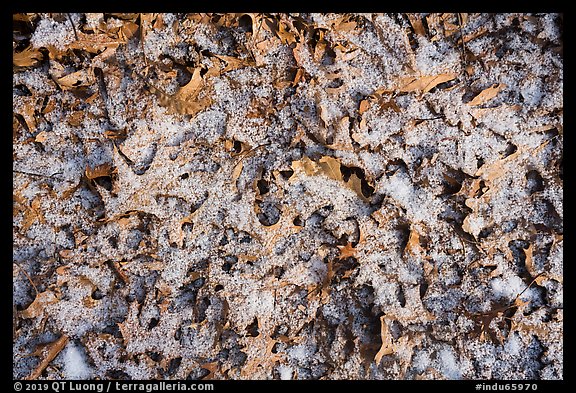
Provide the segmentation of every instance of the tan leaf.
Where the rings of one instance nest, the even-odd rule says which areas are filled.
[[[526,268],[531,276],[536,278],[537,274],[535,271],[533,260],[533,246],[531,243],[528,248],[524,249],[525,257],[525,262]]]
[[[349,241],[345,246],[342,246],[338,245],[339,253],[338,258],[340,259],[344,259],[350,257],[356,257],[357,251],[352,245]]]
[[[32,372],[29,376],[24,379],[28,380],[36,380],[40,377],[42,373],[50,363],[62,350],[68,342],[68,338],[66,335],[62,335],[61,337],[52,343],[45,347],[44,354],[45,352],[45,357]]]
[[[86,167],[85,173],[86,177],[90,180],[95,179],[100,177],[104,177],[108,176],[112,174],[114,170],[111,164],[109,163],[105,163],[97,166],[93,168],[89,166]]]
[[[380,318],[381,328],[381,339],[382,343],[380,349],[375,356],[374,359],[377,365],[379,365],[383,356],[389,355],[394,353],[394,347],[392,341],[392,337],[385,319],[386,318],[383,314]]]
[[[215,373],[218,369],[218,362],[216,361],[214,362],[213,362],[201,364],[201,368],[206,369],[210,373],[199,379],[206,380],[210,380],[214,379]]]
[[[126,131],[122,130],[107,130],[105,131],[104,132],[104,137],[110,139],[124,139],[128,136],[127,135]]]
[[[399,88],[400,92],[408,92],[421,91],[425,93],[429,91],[438,85],[445,82],[452,80],[456,78],[458,74],[456,73],[446,73],[442,74],[429,76],[415,77],[408,77],[400,79],[400,86]]]
[[[48,290],[37,294],[34,300],[26,309],[21,312],[21,316],[25,319],[36,318],[42,314],[46,306],[58,302],[58,300],[53,292]]]
[[[38,50],[31,47],[29,47],[20,52],[13,53],[13,66],[26,67],[33,66],[37,64],[41,61],[43,57],[42,53]]]
[[[321,121],[322,120],[324,127],[328,127],[329,123],[329,119],[327,115],[328,112],[325,105],[321,104],[318,105],[318,110]]]
[[[342,174],[340,170],[340,162],[336,159],[332,157],[327,156],[323,156],[319,161],[320,171],[327,176],[332,179],[342,181]]]
[[[188,83],[180,88],[176,94],[176,98],[184,101],[189,100],[194,100],[198,95],[202,88],[204,83],[201,73],[202,67],[198,67],[193,70],[192,77]]]
[[[210,91],[207,87],[205,82],[200,74],[201,68],[197,67],[193,72],[192,78],[189,83],[182,87],[171,97],[162,92],[158,91],[161,105],[167,107],[171,113],[175,113],[191,115],[196,115],[196,114],[212,105],[213,101]]]
[[[74,250],[64,249],[59,251],[59,255],[64,259],[68,259],[72,257],[74,254]]]
[[[365,112],[370,108],[370,101],[366,99],[365,99],[361,101],[359,107],[359,114],[361,115]]]
[[[323,175],[333,180],[340,181],[346,187],[353,191],[364,201],[369,201],[362,192],[362,187],[361,180],[354,172],[350,177],[347,182],[344,182],[342,173],[340,168],[341,166],[340,162],[335,158],[328,156],[323,156],[317,163],[311,160],[305,155],[301,160],[292,162],[292,166],[293,170],[301,169],[307,175],[312,176]]]
[[[65,90],[91,85],[93,82],[93,78],[89,72],[85,70],[81,70],[74,72],[59,78],[55,80],[61,88],[62,87]]]
[[[413,13],[408,13],[407,15],[410,23],[416,34],[424,36],[426,36],[426,32],[421,18],[417,15]]]
[[[304,69],[300,67],[296,71],[294,79],[292,83],[292,86],[296,86],[299,82],[299,81],[303,79],[304,73]]]
[[[342,21],[334,28],[340,32],[345,32],[354,30],[356,28],[357,24],[355,21],[348,21],[346,22]]]
[[[348,187],[354,191],[364,202],[368,202],[370,200],[369,199],[365,197],[362,191],[362,186],[361,179],[354,173],[352,173],[349,179],[346,183]]]
[[[301,160],[295,161],[292,162],[292,169],[295,170],[300,169],[304,171],[304,173],[310,176],[314,175],[316,173],[317,167],[316,163],[310,159],[306,156],[304,156]]]
[[[220,72],[223,73],[241,68],[249,66],[253,66],[256,64],[250,59],[244,60],[236,57],[224,55],[213,55],[227,63],[226,67]]]
[[[77,32],[78,40],[73,42],[69,46],[70,49],[76,49],[85,50],[91,53],[97,53],[108,48],[116,48],[120,45],[126,43],[126,41],[112,38],[105,34],[87,34],[80,31]]]
[[[241,159],[235,166],[232,173],[232,182],[234,189],[237,189],[237,181],[241,174],[243,169],[243,162]]]
[[[47,140],[49,133],[45,131],[43,131],[36,135],[35,140],[37,142],[43,143],[44,142]]]
[[[289,31],[284,23],[279,23],[279,28],[277,32],[276,32],[282,43],[282,44],[289,45],[296,42],[298,40],[296,39],[297,35],[293,32]]]
[[[506,87],[506,85],[502,83],[498,83],[500,84],[495,84],[490,87],[485,89],[473,98],[468,104],[468,105],[472,106],[476,106],[484,104],[494,98],[500,91]]]
[[[404,252],[407,252],[413,255],[417,254],[422,252],[423,250],[422,246],[420,244],[420,236],[418,232],[414,226],[412,226],[409,237],[408,242],[405,248]]]

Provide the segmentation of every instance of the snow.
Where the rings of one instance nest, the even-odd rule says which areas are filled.
[[[31,40],[31,45],[37,48],[51,46],[53,46],[59,49],[65,49],[74,39],[74,34],[72,26],[68,20],[61,22],[57,22],[50,18],[42,18],[38,24]]]
[[[293,371],[291,367],[284,365],[279,365],[278,368],[278,370],[280,374],[280,379],[283,380],[291,380],[293,375]]]
[[[461,373],[459,365],[453,350],[452,348],[443,348],[438,354],[439,359],[440,363],[440,371],[449,379],[455,380],[456,379],[461,379]]]
[[[92,371],[86,360],[85,356],[76,344],[69,342],[63,351],[63,357],[64,367],[63,372],[66,379],[76,380],[81,379],[90,379],[92,375]]]
[[[15,314],[14,378],[26,378],[36,365],[35,346],[66,333],[71,341],[47,372],[48,378],[109,379],[111,371],[131,379],[192,378],[208,363],[217,362],[216,378],[345,379],[562,379],[563,233],[563,183],[558,171],[562,154],[563,98],[562,17],[555,14],[470,14],[461,31],[467,38],[464,59],[458,31],[448,37],[415,34],[406,14],[348,14],[358,26],[341,32],[332,26],[343,14],[278,15],[278,23],[301,20],[320,29],[336,54],[333,64],[321,64],[314,59],[315,38],[310,35],[291,48],[265,27],[246,33],[229,14],[217,25],[196,15],[161,14],[163,28],[148,23],[142,35],[113,50],[112,57],[75,55],[13,73],[13,111],[24,118],[28,130],[15,118],[13,134],[14,244],[13,290]],[[150,86],[175,94],[184,78],[200,65],[214,104],[194,115],[171,113]],[[374,191],[366,202],[342,180],[293,168],[304,156],[315,162],[330,156],[348,168],[359,168]],[[30,42],[32,48],[52,45],[64,51],[75,39],[72,25],[64,14],[39,14]],[[103,102],[97,85],[61,91],[53,81],[55,74],[102,68],[109,98]],[[78,32],[112,32],[128,22],[111,14],[70,14]],[[488,327],[502,342],[479,336],[480,315],[517,299],[527,303],[512,314],[512,330],[500,314]],[[397,91],[403,78],[455,72],[456,78],[425,93]],[[398,348],[377,366],[371,344],[380,342],[380,316],[385,314]],[[23,318],[22,314],[37,297],[23,269],[42,291],[53,293],[59,301],[42,308],[39,318]],[[213,74],[218,63],[213,54],[255,59],[258,65]],[[111,190],[85,176],[86,167],[112,163]],[[508,85],[485,105],[471,106],[467,102],[494,82]],[[543,279],[530,287],[522,253],[532,244],[535,264]],[[279,87],[299,69],[305,72],[297,86]],[[260,222],[259,209],[280,221],[270,227]],[[184,359],[172,376],[163,367],[176,357]],[[326,146],[318,142],[333,132],[341,144]],[[339,257],[347,242],[355,245],[354,257]],[[110,139],[109,131],[125,132],[126,138]],[[49,111],[40,111],[44,96],[50,101]],[[359,104],[368,99],[370,107],[360,115]],[[258,335],[247,330],[257,318]],[[242,142],[241,153],[228,146]],[[256,108],[269,113],[253,118]],[[45,141],[33,142],[41,130]],[[349,58],[342,46],[355,51]]]

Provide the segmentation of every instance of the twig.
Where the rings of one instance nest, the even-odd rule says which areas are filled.
[[[70,13],[66,13],[67,16],[72,26],[74,34],[76,41],[80,41],[79,40],[75,26],[70,15]]]
[[[24,379],[28,380],[35,380],[39,378],[44,370],[50,363],[61,351],[66,345],[68,341],[68,337],[66,335],[62,335],[59,339],[50,344],[50,348],[48,349],[45,357],[32,372],[29,376]]]
[[[54,173],[51,175],[46,175],[40,174],[24,171],[13,169],[13,173],[18,173],[27,175],[32,176],[40,177],[45,178],[51,178],[55,176],[55,175],[59,175],[63,174],[62,172],[58,172]]]
[[[464,37],[462,29],[462,18],[460,13],[457,13],[457,16],[460,34],[461,46],[461,58],[464,74],[467,82],[469,78],[467,71],[466,70],[466,61],[465,56],[466,50],[464,41]]]
[[[23,272],[26,277],[29,281],[36,293],[37,296],[39,293],[39,292],[36,286],[31,278],[24,268],[18,263],[14,261],[13,263]]]

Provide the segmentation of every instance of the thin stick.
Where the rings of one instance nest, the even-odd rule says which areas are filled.
[[[21,272],[23,272],[26,277],[32,286],[36,293],[37,296],[39,293],[38,289],[29,275],[21,265],[16,262],[12,262],[19,268]]]
[[[40,177],[45,178],[51,178],[55,176],[56,175],[60,175],[64,173],[62,172],[58,172],[54,173],[51,175],[46,175],[40,174],[24,171],[13,169],[13,173],[18,173],[27,175],[32,176]]]
[[[70,15],[70,13],[66,13],[67,16],[72,26],[74,34],[76,41],[78,41],[79,40],[75,26]]]

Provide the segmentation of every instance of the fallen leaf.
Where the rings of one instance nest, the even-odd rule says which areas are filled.
[[[342,181],[342,174],[340,170],[340,163],[337,159],[328,156],[324,156],[319,160],[320,172],[324,174],[328,177],[332,179]]]
[[[531,244],[527,247],[529,248],[524,249],[525,257],[525,261],[526,269],[527,269],[529,273],[533,278],[537,276],[537,274],[535,270],[533,259],[533,245]]]
[[[196,67],[193,71],[192,76],[189,82],[185,85],[180,88],[176,94],[176,98],[183,100],[194,100],[198,95],[202,88],[204,84],[203,79],[201,75],[202,67]]]
[[[345,246],[342,246],[338,245],[339,253],[338,258],[341,259],[345,259],[349,257],[356,257],[357,251],[352,245],[349,241]]]
[[[359,114],[361,115],[365,112],[370,108],[370,101],[366,99],[365,99],[361,101],[359,107]]]
[[[170,113],[175,113],[191,115],[195,115],[201,111],[211,106],[213,102],[211,94],[211,86],[208,86],[201,75],[201,66],[194,69],[191,80],[184,86],[179,89],[172,97],[156,88],[155,93],[159,96],[160,104],[168,108]]]
[[[226,73],[226,72],[250,66],[255,66],[253,59],[248,59],[244,60],[236,57],[224,55],[213,55],[216,57],[226,62],[227,64],[225,68],[221,70],[221,73]]]
[[[115,171],[110,163],[105,163],[97,166],[93,168],[89,166],[86,167],[85,173],[86,177],[90,180],[96,179],[96,178],[109,176]]]
[[[360,180],[354,172],[345,183],[340,167],[341,167],[340,161],[335,158],[328,156],[321,157],[318,163],[311,160],[305,155],[301,160],[292,161],[292,170],[302,170],[307,176],[315,176],[322,175],[327,177],[330,179],[342,182],[344,186],[355,192],[363,201],[369,201],[363,194],[362,189],[361,178]]]
[[[13,53],[13,65],[20,67],[28,67],[37,65],[43,58],[42,53],[37,49],[33,49],[32,47],[28,47],[22,51]]]
[[[278,30],[276,32],[277,36],[281,39],[282,44],[288,45],[292,45],[290,44],[297,42],[297,34],[296,34],[288,29],[286,24],[281,22],[278,26]]]
[[[348,187],[352,190],[365,202],[369,202],[369,200],[364,194],[362,190],[362,182],[360,178],[354,173],[353,172],[346,183]]]
[[[424,251],[421,245],[420,244],[420,236],[417,230],[412,226],[409,237],[408,241],[404,250],[405,254],[407,252],[413,255],[419,254],[420,253]]]
[[[36,135],[35,139],[35,142],[43,143],[44,142],[47,140],[49,133],[45,131],[43,131]]]
[[[485,89],[473,98],[468,104],[470,106],[476,106],[484,104],[494,98],[500,91],[506,87],[506,85],[502,83],[492,85],[490,88]]]
[[[68,338],[66,335],[62,335],[61,337],[52,343],[45,347],[44,354],[45,352],[45,356],[42,360],[29,376],[24,379],[28,380],[36,380],[40,377],[42,373],[50,363],[62,350],[68,342]]]
[[[52,291],[47,290],[43,292],[38,293],[34,300],[26,309],[21,312],[21,316],[25,319],[36,318],[42,314],[46,306],[58,302],[58,300],[55,295]]]
[[[94,78],[92,77],[92,73],[90,73],[86,70],[83,69],[69,74],[59,78],[55,80],[62,89],[67,90],[90,85],[94,82]]]
[[[418,35],[426,36],[426,32],[421,18],[416,14],[412,13],[407,13],[408,18],[411,25],[414,30],[414,32]]]
[[[296,171],[297,169],[303,170],[305,174],[310,176],[315,175],[317,170],[317,166],[316,163],[306,156],[304,156],[301,160],[293,161],[291,165],[292,169]]]
[[[415,77],[406,77],[400,79],[400,83],[399,92],[408,92],[421,91],[425,93],[431,90],[438,85],[442,83],[447,82],[456,78],[458,74],[456,73],[446,73],[442,74],[429,76]]]
[[[241,174],[243,169],[243,162],[241,159],[234,167],[232,174],[232,182],[234,189],[237,189],[237,181]]]
[[[78,31],[77,34],[78,40],[74,41],[69,44],[68,48],[73,49],[77,49],[84,50],[91,53],[97,53],[108,48],[117,48],[119,45],[127,43],[125,40],[115,39],[110,37],[106,34],[88,34]]]
[[[199,379],[203,380],[210,380],[214,379],[214,375],[218,368],[218,362],[216,361],[214,362],[213,362],[201,364],[202,365],[200,366],[210,372],[205,376]]]
[[[375,356],[374,359],[377,365],[379,365],[383,356],[389,355],[394,353],[394,347],[392,341],[392,337],[385,319],[386,318],[383,314],[380,318],[381,328],[381,339],[382,343],[380,349]]]

